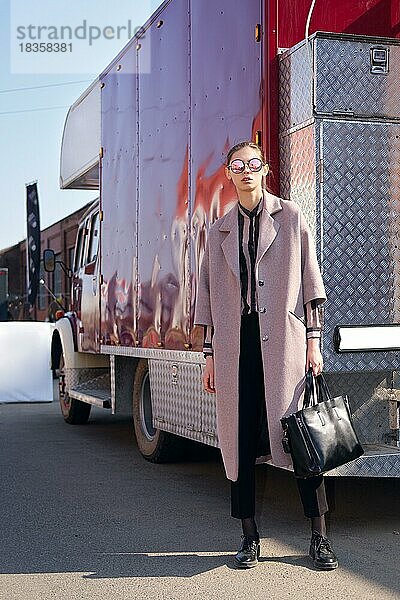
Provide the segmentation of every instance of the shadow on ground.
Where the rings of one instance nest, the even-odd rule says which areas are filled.
[[[81,572],[86,578],[155,577],[190,577],[224,566],[232,567],[232,558],[240,539],[239,523],[229,516],[229,483],[225,478],[219,451],[193,446],[182,463],[155,465],[144,461],[138,452],[133,437],[133,430],[129,416],[114,417],[95,408],[87,426],[69,426],[63,422],[55,404],[0,405],[0,465],[2,476],[2,524],[0,573],[40,573]],[[397,581],[400,520],[398,513],[400,481],[395,479],[341,479],[335,482],[336,503],[330,519],[330,533],[342,567],[387,588],[389,581]],[[263,563],[283,563],[299,569],[312,569],[307,553],[309,536],[307,520],[303,517],[294,478],[290,473],[261,465],[257,467],[258,519],[262,535]]]

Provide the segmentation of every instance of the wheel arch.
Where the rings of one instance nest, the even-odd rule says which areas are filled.
[[[142,359],[137,363],[134,375],[134,381],[132,398],[133,402],[133,420],[136,440],[139,451],[144,458],[149,461],[155,463],[173,462],[181,459],[184,454],[187,447],[187,439],[178,436],[159,428],[154,427],[154,435],[149,436],[145,418],[141,414],[142,408],[146,413],[146,408],[150,410],[152,415],[153,409],[151,395],[151,371],[148,359]],[[148,377],[148,384],[150,388],[150,403],[142,407],[143,399],[141,395],[142,387],[146,377]]]
[[[62,354],[64,355],[65,368],[69,368],[73,367],[75,362],[74,358],[76,345],[74,342],[74,334],[72,326],[68,318],[67,317],[63,317],[56,322],[55,329],[52,336],[51,357],[52,369],[58,368],[60,359]]]
[[[110,360],[108,355],[82,352],[76,350],[76,344],[75,333],[73,325],[68,317],[63,317],[56,322],[52,338],[51,353],[51,360],[52,368],[58,368],[57,362],[63,353],[65,368],[71,369],[79,369],[103,367],[110,367]]]
[[[55,330],[52,335],[51,350],[51,370],[55,371],[60,365],[60,361],[63,350],[60,335],[58,330]]]

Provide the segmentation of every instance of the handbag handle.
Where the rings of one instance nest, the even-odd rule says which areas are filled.
[[[305,381],[305,390],[303,404],[303,408],[307,408],[318,403],[318,398],[316,384],[313,374],[312,368],[310,367],[306,374]]]
[[[332,396],[331,395],[324,377],[323,376],[321,372],[316,378],[317,393],[318,397],[318,402],[322,402],[328,400],[332,400]]]
[[[332,399],[326,382],[322,374],[320,374],[314,377],[312,368],[310,367],[306,374],[305,383],[305,390],[303,404],[303,408],[315,405],[326,400],[330,400]]]

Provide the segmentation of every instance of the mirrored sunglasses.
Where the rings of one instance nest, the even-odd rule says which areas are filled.
[[[247,164],[251,172],[257,172],[261,170],[264,164],[261,159],[255,157],[246,162],[240,159],[236,159],[231,162],[228,168],[232,173],[237,174],[242,173],[245,169],[246,164]]]

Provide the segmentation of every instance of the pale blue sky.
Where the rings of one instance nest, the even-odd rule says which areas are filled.
[[[133,28],[142,25],[156,8],[161,4],[161,0],[119,0],[113,3],[104,0],[0,0],[0,227],[0,249],[10,246],[25,238],[26,232],[25,184],[38,179],[41,225],[42,229],[79,208],[96,196],[93,192],[59,189],[59,159],[61,139],[65,117],[70,106],[127,42],[128,20]],[[68,54],[32,53],[23,52],[18,44],[38,41],[38,26],[69,26],[74,28],[85,21],[87,33],[90,25],[103,27],[121,25],[120,39],[112,39],[101,38],[89,44],[89,40],[73,40],[74,51]],[[34,24],[36,28],[30,30],[32,40],[28,39],[27,24]],[[48,41],[46,30],[42,30],[40,40]],[[26,28],[17,32],[17,26]]]

